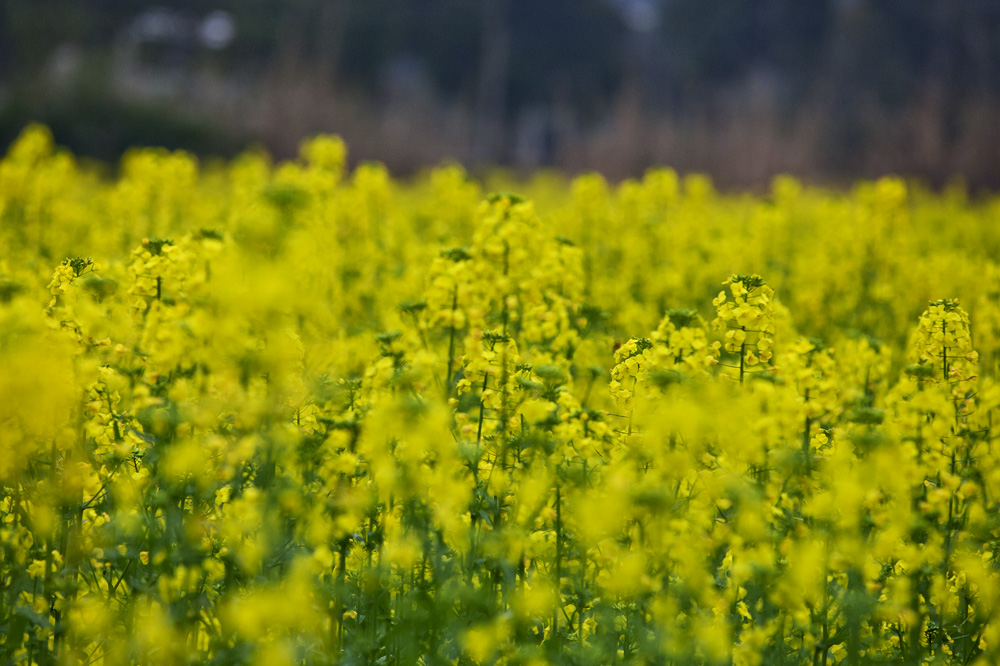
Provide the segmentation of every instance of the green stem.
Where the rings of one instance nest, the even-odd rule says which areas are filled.
[[[456,283],[453,294],[451,314],[452,315],[449,330],[449,338],[448,361],[446,376],[446,394],[450,396],[452,385],[452,371],[454,362],[455,342],[456,333],[455,328],[455,313],[457,310],[458,286]]]
[[[740,353],[739,380],[741,385],[744,383],[745,369],[746,338],[745,337],[742,343],[741,342]],[[745,327],[741,327],[740,331],[741,330],[745,331],[747,329]]]
[[[943,372],[943,379],[947,384],[948,378],[948,361],[947,348],[946,325],[946,321],[942,320],[941,324],[942,334],[942,350]]]
[[[477,446],[481,443],[483,426],[484,421],[485,401],[483,398],[483,393],[486,389],[489,375],[488,373],[484,373],[483,383],[481,388],[480,401],[480,406],[477,431],[477,438],[476,440]]]
[[[562,574],[563,540],[561,499],[561,488],[558,484],[556,487],[555,508],[555,527],[556,549],[555,574],[555,580],[557,600],[556,606],[553,610],[551,636],[556,639],[558,627],[558,615],[562,602],[561,582]]]
[[[627,433],[629,436],[632,434],[633,424],[633,420],[636,396],[635,391],[637,384],[637,377],[633,377],[633,382],[630,408],[629,412],[627,429]]]

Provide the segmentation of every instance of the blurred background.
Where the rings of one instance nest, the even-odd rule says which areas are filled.
[[[258,144],[280,157],[292,156],[302,136],[335,132],[347,140],[352,160],[381,160],[399,175],[450,159],[476,169],[500,164],[524,172],[551,166],[572,173],[597,169],[614,179],[638,175],[652,164],[708,173],[723,187],[758,187],[783,171],[833,186],[861,177],[900,172],[937,187],[959,176],[972,188],[1000,187],[1000,0],[176,0],[0,0],[0,150],[31,120],[49,124],[59,142],[82,155],[113,161],[130,145],[159,145],[226,157]]]

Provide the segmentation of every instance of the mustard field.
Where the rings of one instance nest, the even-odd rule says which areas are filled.
[[[47,129],[30,126],[0,162],[0,664],[662,665],[998,664],[1000,653],[1000,198],[969,197],[959,186],[934,194],[891,177],[835,193],[779,177],[765,195],[719,194],[706,178],[659,169],[614,186],[595,175],[541,174],[524,184],[499,175],[481,183],[452,165],[399,181],[377,163],[346,170],[346,148],[333,136],[306,141],[297,160],[279,164],[254,151],[227,163],[201,164],[186,154],[136,149],[117,168],[83,163],[54,145]]]

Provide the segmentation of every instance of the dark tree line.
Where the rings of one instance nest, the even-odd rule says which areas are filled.
[[[629,34],[610,2],[597,0],[217,0],[210,4],[197,0],[1,0],[0,6],[0,76],[7,82],[34,75],[60,43],[72,42],[92,50],[104,48],[142,11],[162,5],[198,16],[213,8],[232,12],[239,32],[226,57],[229,67],[261,70],[278,57],[295,57],[372,93],[390,62],[405,56],[418,60],[441,95],[473,102],[492,33],[507,34],[506,102],[513,106],[546,100],[557,92],[578,103],[600,108],[630,76],[640,76],[651,91],[650,102],[677,107],[695,106],[715,89],[761,71],[778,79],[787,103],[795,103],[819,83],[828,82],[848,94],[871,95],[886,105],[900,104],[916,87],[933,83],[959,95],[1000,93],[1000,2],[983,0],[660,0],[658,25],[652,35]]]

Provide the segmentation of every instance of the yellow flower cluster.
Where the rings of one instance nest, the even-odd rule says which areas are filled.
[[[1000,661],[1000,267],[1000,207],[995,199],[933,194],[889,178],[834,194],[779,177],[767,197],[719,195],[707,179],[660,169],[613,187],[595,173],[566,182],[552,173],[521,184],[490,175],[490,190],[454,165],[400,181],[374,163],[348,170],[346,146],[335,136],[307,141],[296,160],[276,164],[259,152],[207,167],[188,154],[136,149],[110,182],[56,147],[47,129],[31,126],[0,162],[0,655],[11,664],[734,664],[889,664],[986,666]]]
[[[766,363],[771,359],[775,328],[773,298],[774,292],[759,275],[733,275],[722,284],[729,286],[734,301],[728,301],[724,290],[712,301],[717,309],[717,316],[713,323],[715,330],[725,329],[724,350],[738,356],[739,377],[741,384],[747,369],[762,363]]]
[[[931,371],[944,382],[952,384],[957,397],[961,396],[966,388],[975,383],[978,372],[978,353],[973,349],[969,318],[956,299],[934,301],[920,317],[911,348],[911,360],[926,368],[930,366]]]

